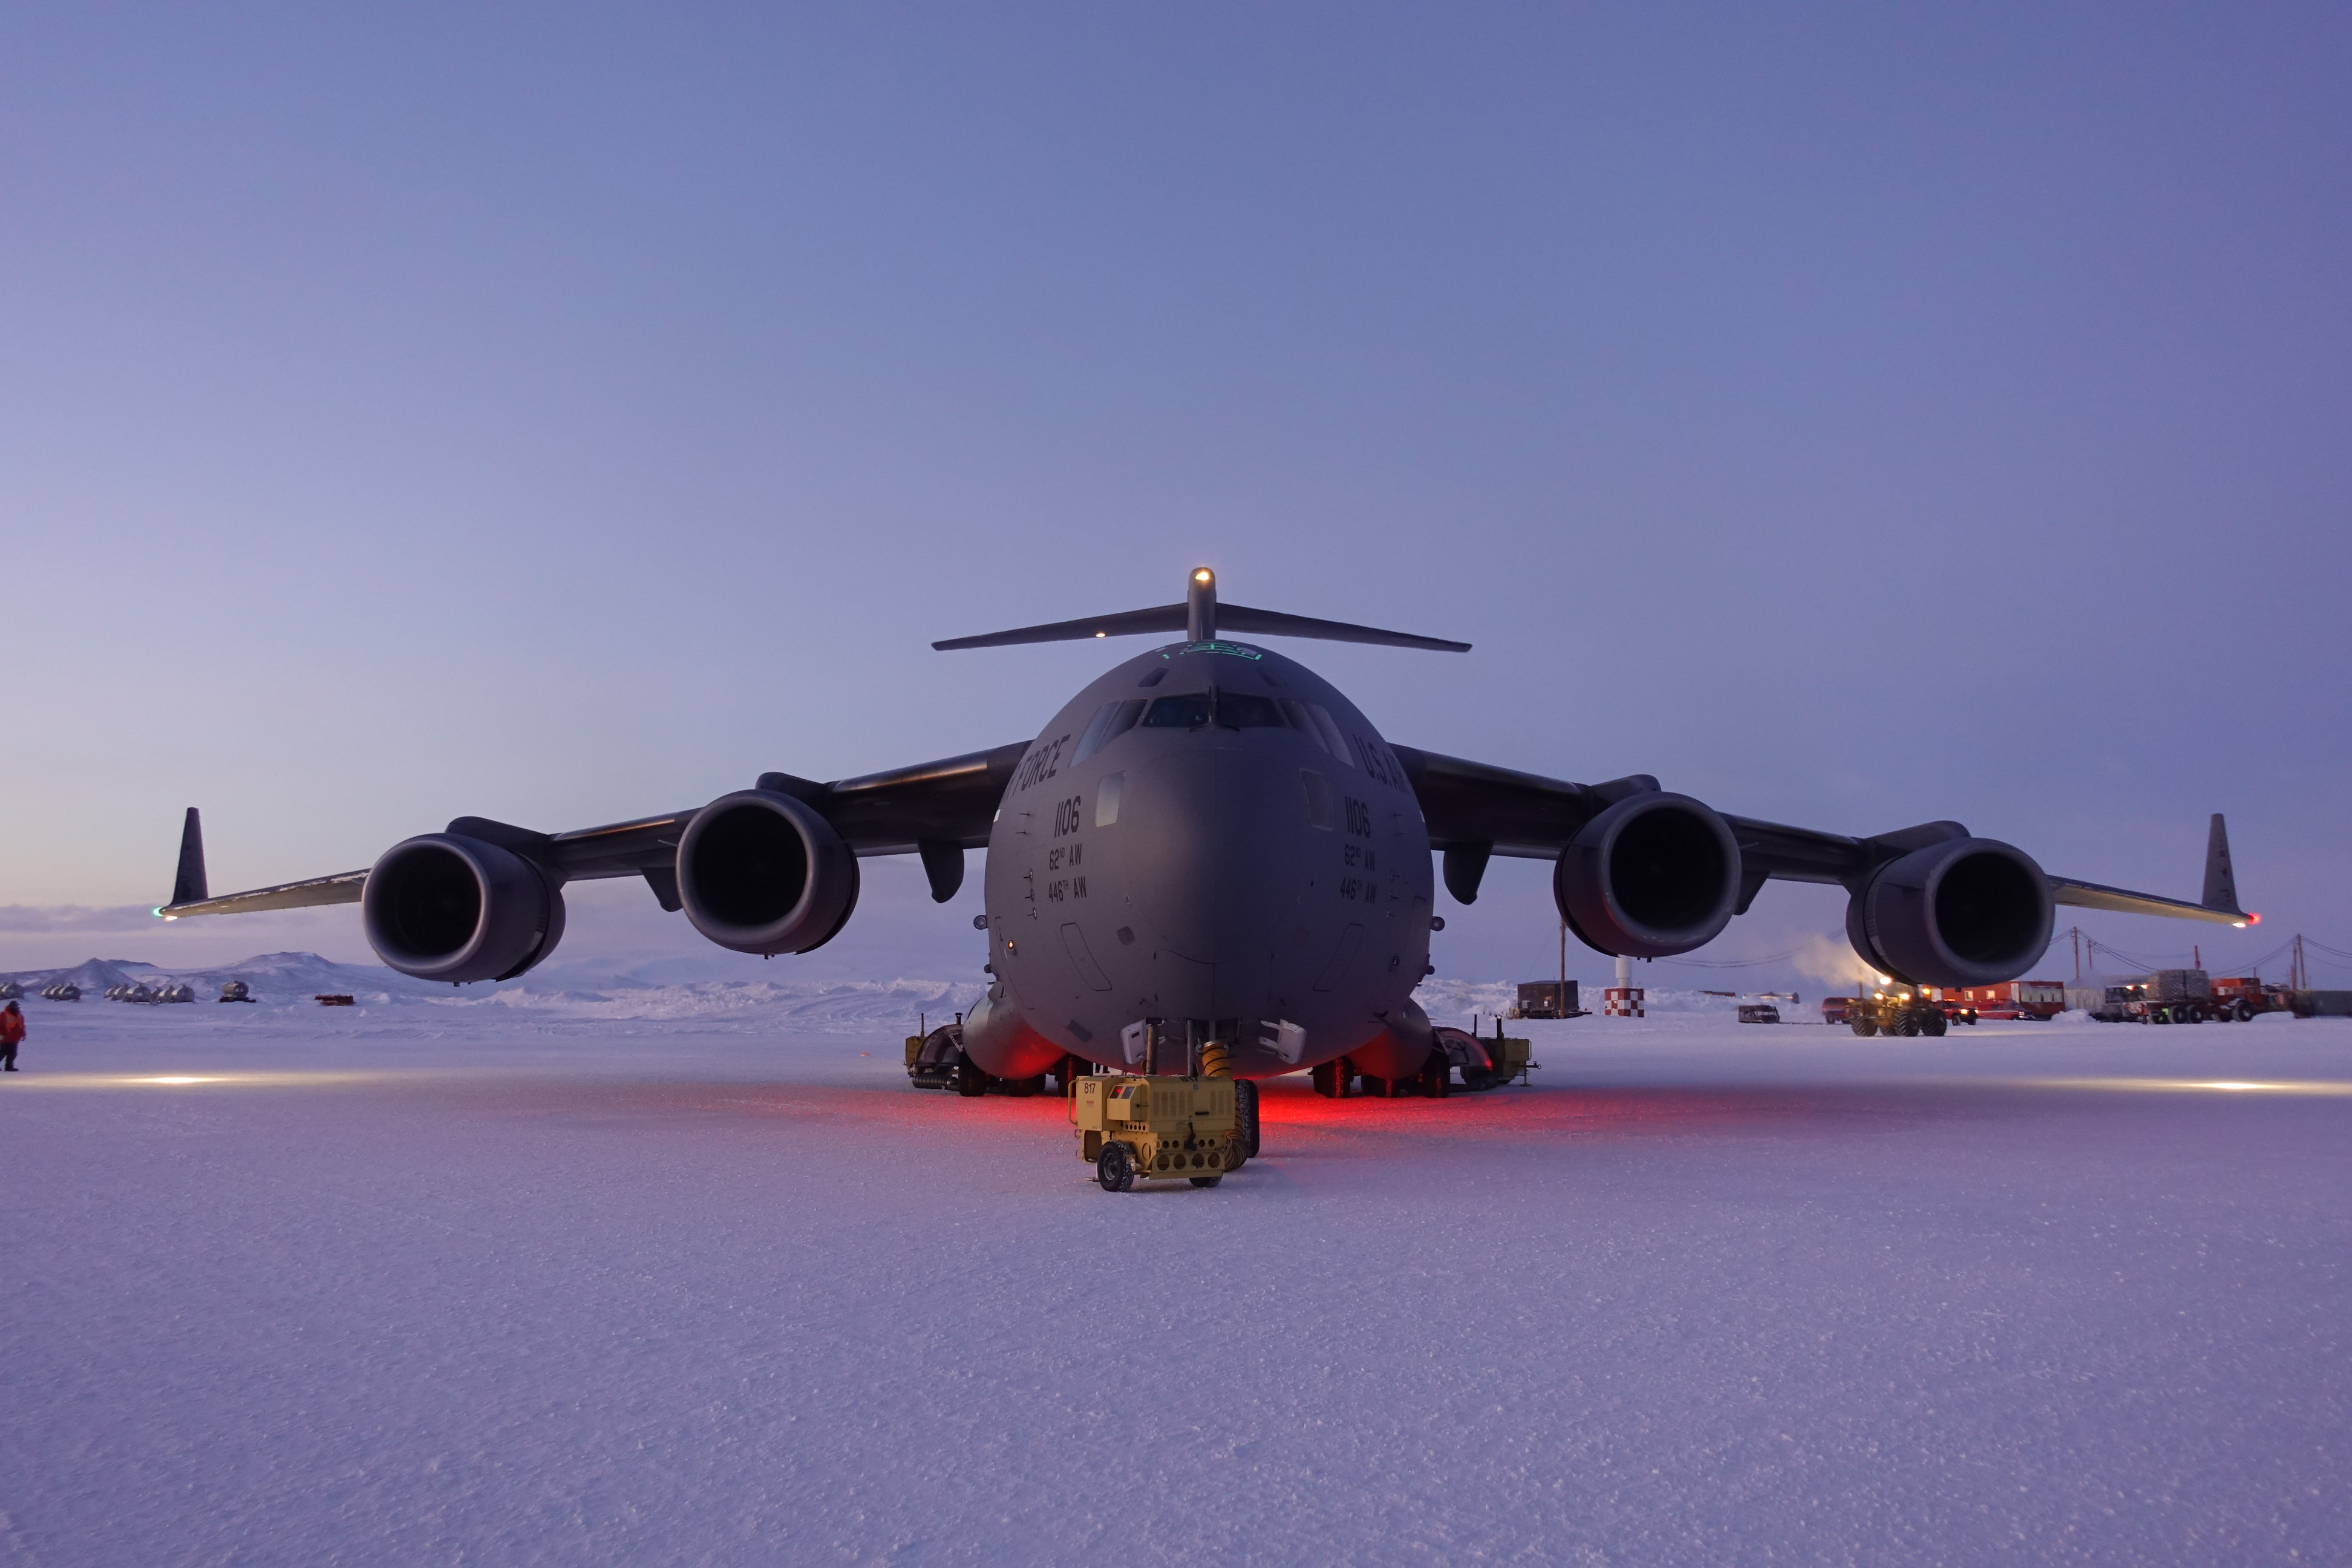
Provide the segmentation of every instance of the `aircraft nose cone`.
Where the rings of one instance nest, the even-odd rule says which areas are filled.
[[[1198,753],[1171,758],[1134,783],[1133,819],[1139,830],[1129,843],[1126,880],[1143,930],[1150,932],[1155,1002],[1162,1016],[1214,1019],[1262,1015],[1268,1000],[1269,959],[1283,910],[1295,906],[1303,867],[1296,826],[1277,808],[1270,789],[1272,769],[1237,752],[1203,746]]]

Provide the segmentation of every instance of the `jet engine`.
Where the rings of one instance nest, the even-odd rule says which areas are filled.
[[[781,793],[754,789],[722,796],[698,813],[679,840],[676,861],[679,898],[691,922],[709,941],[736,951],[767,955],[811,951],[829,941],[845,923],[856,902],[860,881],[855,854],[828,821],[803,802]]]
[[[1554,889],[1558,908],[1580,939],[1603,953],[1648,958],[1675,955],[1701,946],[1724,930],[1738,904],[1742,863],[1738,843],[1724,818],[1696,799],[1671,793],[1649,792],[1621,800],[1589,821],[1563,849],[1555,866]]]
[[[558,879],[522,856],[483,840],[446,833],[413,837],[394,846],[375,862],[365,881],[362,896],[363,930],[373,948],[389,967],[414,977],[456,984],[514,978],[554,951],[564,931],[565,909]]]
[[[1846,914],[1849,938],[1857,953],[1883,972],[1916,985],[1973,986],[1995,984],[2021,974],[2042,955],[2050,941],[2055,910],[2047,878],[2036,862],[2013,846],[1984,838],[1960,837],[1922,847],[1880,868],[1853,893]]]

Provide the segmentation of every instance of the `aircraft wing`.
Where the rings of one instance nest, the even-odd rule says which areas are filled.
[[[1659,787],[1650,775],[1636,775],[1596,785],[1580,784],[1402,746],[1391,746],[1419,798],[1433,847],[1444,852],[1446,885],[1463,902],[1471,902],[1488,855],[1554,859],[1587,822],[1618,800]],[[1943,820],[1863,838],[1725,815],[1741,852],[1742,883],[1738,910],[1744,914],[1765,880],[1779,879],[1857,887],[1878,867],[1926,845],[1969,836],[1963,825]],[[2047,877],[2053,900],[2063,905],[2245,925],[2260,921],[2240,908],[2221,817],[2216,814],[2210,831],[2204,898],[2196,902],[2053,876]]]
[[[1030,742],[1024,742],[851,779],[823,784],[776,772],[761,775],[757,787],[795,796],[824,815],[859,857],[923,852],[936,891],[945,879],[943,856],[951,858],[960,882],[961,849],[985,846],[997,805]],[[644,875],[666,908],[676,909],[675,856],[679,839],[700,808],[695,807],[550,835],[473,816],[453,819],[445,831],[488,841],[526,856],[566,881]],[[180,885],[173,900],[155,911],[166,919],[360,902],[369,871],[362,869],[216,897],[205,894],[196,816],[192,807],[184,842]]]
[[[200,914],[243,913],[359,902],[368,871],[364,868],[219,897],[180,900],[157,908],[154,912],[168,921]]]

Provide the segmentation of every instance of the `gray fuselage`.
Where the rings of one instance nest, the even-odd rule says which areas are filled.
[[[1350,1054],[1363,1071],[1400,1075],[1416,1070],[1427,1049],[1427,1023],[1410,997],[1427,969],[1433,885],[1429,839],[1414,794],[1380,733],[1339,691],[1302,665],[1254,645],[1217,640],[1171,645],[1122,663],[1082,689],[1039,735],[1013,776],[991,832],[984,878],[994,1010],[1010,1006],[1027,1026],[1021,1048],[1000,1054],[994,1071],[1046,1071],[1048,1051],[1141,1071],[1143,1026],[1163,1042],[1227,1040],[1241,1076],[1270,1076]],[[1162,1047],[1153,1065],[1162,1071],[1185,1070]]]

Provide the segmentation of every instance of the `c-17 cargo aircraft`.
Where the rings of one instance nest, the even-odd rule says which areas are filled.
[[[1219,603],[1213,573],[1202,567],[1181,604],[935,643],[940,650],[1174,632],[1183,638],[1118,663],[1066,701],[1034,740],[829,784],[774,772],[704,806],[551,835],[472,816],[391,847],[369,868],[215,898],[207,895],[197,813],[190,808],[169,919],[359,901],[371,946],[394,971],[454,984],[520,976],[554,951],[564,931],[563,886],[574,880],[641,875],[659,902],[721,947],[766,955],[809,952],[834,938],[856,910],[861,857],[915,854],[941,903],[960,889],[967,850],[983,848],[989,990],[962,1023],[951,1068],[967,1094],[1112,1068],[1183,1072],[1216,1040],[1243,1080],[1315,1068],[1319,1089],[1356,1075],[1393,1087],[1425,1072],[1434,1032],[1412,993],[1429,970],[1438,869],[1451,897],[1470,904],[1494,855],[1550,860],[1557,907],[1570,931],[1600,953],[1655,959],[1709,942],[1774,879],[1843,886],[1853,948],[1874,970],[1916,986],[1977,986],[2021,976],[2047,949],[2056,904],[2248,925],[2260,918],[2240,910],[2221,817],[2212,819],[2202,900],[2189,902],[2049,875],[2024,851],[1942,820],[1860,838],[1729,816],[1641,774],[1585,785],[1391,743],[1349,698],[1300,663],[1243,637],[1309,638],[1460,652],[1469,645]]]

